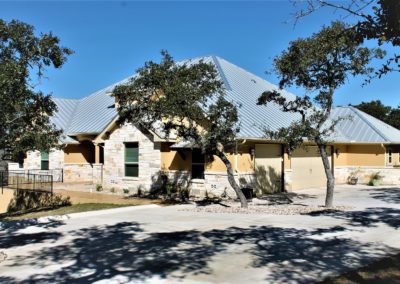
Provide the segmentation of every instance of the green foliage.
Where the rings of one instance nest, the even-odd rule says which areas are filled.
[[[124,194],[129,194],[130,190],[128,188],[124,188],[123,191]]]
[[[116,191],[116,190],[113,186],[110,190],[111,193],[115,193]]]
[[[305,141],[314,141],[321,144],[326,144],[334,130],[335,124],[343,118],[333,121],[329,119],[333,103],[334,91],[345,83],[349,76],[364,75],[369,74],[372,70],[367,65],[373,57],[381,57],[382,54],[380,50],[362,47],[356,42],[357,35],[354,30],[349,29],[342,22],[334,22],[331,26],[325,27],[319,32],[308,38],[292,41],[287,51],[283,51],[281,55],[274,60],[274,69],[280,78],[279,87],[282,88],[294,85],[305,88],[309,92],[314,94],[313,98],[307,95],[290,100],[277,90],[264,92],[258,100],[257,105],[265,105],[269,103],[276,103],[286,112],[298,114],[299,119],[286,128],[282,128],[276,131],[266,129],[266,133],[270,138],[286,142],[290,151],[299,146]]]
[[[96,191],[99,192],[103,191],[103,188],[101,184],[97,184],[96,187]]]
[[[237,110],[236,105],[225,99],[225,89],[223,83],[219,78],[215,66],[202,61],[196,62],[176,63],[167,51],[162,51],[162,63],[146,62],[144,67],[138,69],[136,76],[131,79],[129,83],[117,86],[113,91],[113,95],[116,99],[119,116],[119,123],[130,122],[137,126],[161,135],[165,138],[177,137],[191,143],[195,147],[201,148],[202,152],[212,160],[215,155],[219,157],[227,167],[228,179],[241,201],[243,207],[248,206],[245,199],[234,179],[231,164],[223,152],[234,147],[236,135],[239,131]]]
[[[36,89],[43,77],[46,67],[60,68],[67,61],[67,56],[71,54],[71,50],[60,46],[60,39],[49,33],[36,36],[33,27],[27,24],[14,20],[8,23],[0,19],[0,140],[0,149],[6,149],[5,153],[0,159],[8,159],[21,160],[28,149],[44,151],[57,146],[58,139],[61,133],[54,125],[50,123],[49,117],[55,113],[56,106],[52,99],[51,95],[46,95]]]
[[[205,63],[201,61],[195,64],[191,62],[177,64],[166,51],[162,51],[162,63],[146,62],[144,66],[137,70],[137,75],[127,84],[117,86],[112,93],[116,99],[120,118],[118,122],[122,123],[127,121],[158,133],[162,131],[169,138],[171,134],[177,136],[184,140],[196,142],[196,146],[201,147],[204,153],[214,154],[220,145],[231,147],[238,131],[237,123],[238,119],[237,112],[235,105],[225,99],[223,83],[219,79],[214,65]]]
[[[370,46],[372,41],[376,41],[377,45],[384,47],[390,45],[396,47],[400,45],[400,1],[396,0],[362,0],[342,1],[316,0],[300,1],[296,0],[295,2],[306,3],[306,9],[301,10],[296,14],[297,18],[305,16],[321,8],[329,7],[334,9],[335,12],[340,11],[346,13],[340,18],[345,19],[349,22],[349,29],[353,30],[358,37],[354,39],[360,44],[369,41]],[[393,71],[400,72],[400,55],[396,54],[392,54],[379,70],[376,71],[372,77],[371,75],[367,81],[368,82],[375,77],[379,77]]]
[[[400,107],[394,108],[387,106],[383,105],[381,101],[379,100],[374,101],[374,100],[370,102],[363,102],[359,104],[354,106],[355,107],[360,110],[376,118],[381,120],[394,127],[398,129],[400,129]]]

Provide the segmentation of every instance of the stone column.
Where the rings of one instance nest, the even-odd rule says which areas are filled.
[[[100,163],[96,163],[92,165],[93,167],[93,184],[102,184],[103,182],[103,164]]]

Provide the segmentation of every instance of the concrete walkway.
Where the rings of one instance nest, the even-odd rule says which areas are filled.
[[[335,193],[335,204],[353,206],[353,211],[304,215],[223,214],[180,211],[190,205],[163,207],[152,205],[122,208],[85,213],[72,214],[56,222],[26,221],[4,224],[0,233],[0,250],[8,256],[0,264],[0,283],[177,283],[308,283],[320,280],[332,274],[344,272],[400,250],[400,188],[376,188],[357,186],[339,186]],[[324,189],[311,189],[301,192],[294,202],[303,204],[323,204]]]

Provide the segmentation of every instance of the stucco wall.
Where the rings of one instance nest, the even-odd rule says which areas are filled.
[[[160,143],[154,143],[150,134],[145,134],[131,124],[126,124],[121,127],[116,129],[110,134],[109,139],[105,141],[104,148],[103,185],[107,188],[113,188],[121,190],[125,188],[131,189],[133,193],[139,187],[144,190],[150,190],[152,186],[158,186],[161,164],[161,147]],[[125,177],[124,168],[124,161],[125,145],[123,145],[128,142],[138,142],[139,152],[139,177]]]
[[[95,149],[93,144],[91,143],[93,142],[85,141],[80,144],[76,145],[67,145],[64,149],[64,159],[65,163],[94,163],[95,161]]]
[[[12,189],[4,188],[2,191],[0,188],[0,214],[2,213],[6,213],[9,205],[11,201],[14,197],[14,190]]]
[[[385,150],[382,146],[378,144],[370,145],[353,145],[339,145],[335,146],[334,162],[335,166],[385,166]],[[339,149],[340,151],[339,155],[336,154],[336,149]]]

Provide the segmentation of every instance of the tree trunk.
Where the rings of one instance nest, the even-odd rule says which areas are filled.
[[[324,144],[317,144],[320,151],[326,176],[327,178],[326,198],[325,203],[325,207],[330,208],[333,206],[333,197],[335,182],[334,176],[332,172],[326,149],[328,147]]]
[[[245,197],[242,191],[236,181],[234,177],[234,173],[230,162],[226,156],[222,151],[217,151],[217,156],[222,160],[225,165],[227,169],[227,173],[229,184],[231,185],[235,192],[241,203],[241,207],[243,208],[247,208],[248,207],[246,198]]]

